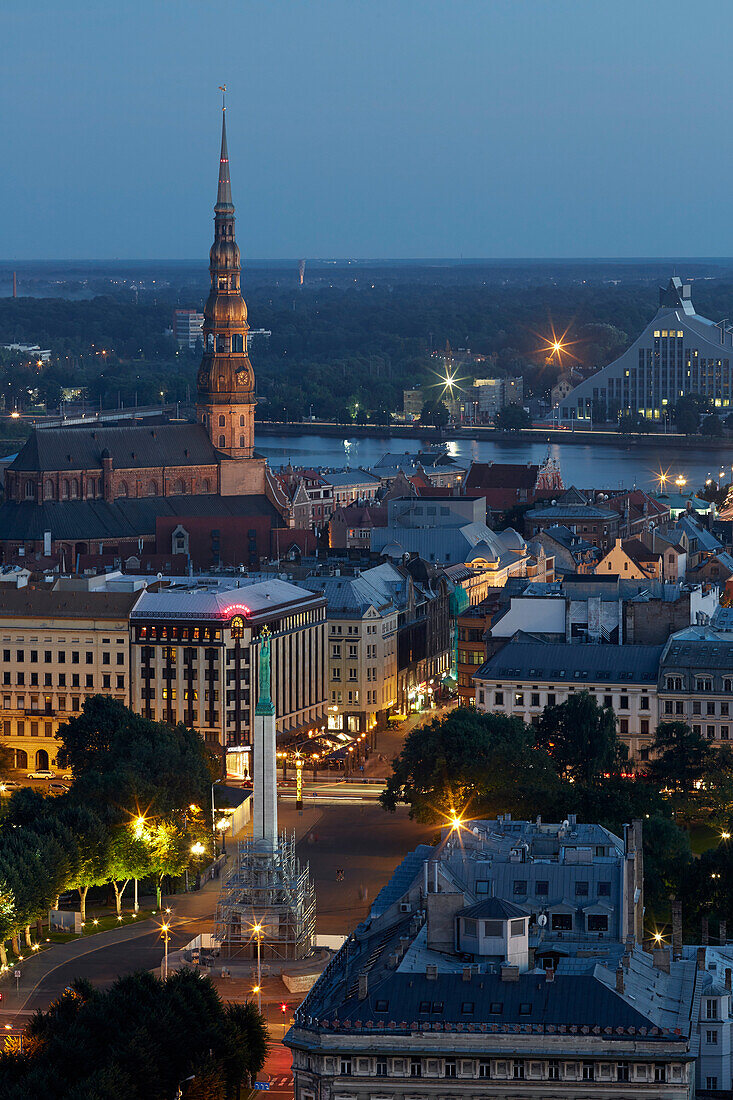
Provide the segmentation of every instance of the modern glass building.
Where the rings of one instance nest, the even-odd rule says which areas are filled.
[[[681,396],[692,393],[708,396],[715,410],[729,410],[731,406],[731,363],[733,359],[733,332],[726,320],[716,323],[696,313],[691,298],[691,287],[674,276],[665,288],[660,288],[660,304],[656,315],[644,331],[622,356],[573,389],[559,404],[559,421],[589,421],[605,407],[608,419],[614,420],[621,413],[632,411],[654,421],[663,421]]]

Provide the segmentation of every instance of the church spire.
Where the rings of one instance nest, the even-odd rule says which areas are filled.
[[[215,211],[217,213],[233,212],[229,165],[226,130],[226,108],[225,99],[226,85],[219,87],[222,92],[222,132],[217,201]]]
[[[225,103],[222,103],[222,139],[217,200],[214,221],[214,241],[210,251],[210,292],[204,308],[203,336],[204,350],[198,377],[198,416],[218,450],[234,458],[251,458],[253,448],[254,398],[254,378],[247,348],[247,309],[240,290],[240,252],[236,242],[234,207],[232,203],[225,121]]]

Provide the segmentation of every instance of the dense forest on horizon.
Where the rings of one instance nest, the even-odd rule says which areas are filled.
[[[450,346],[487,357],[485,362],[464,364],[459,372],[465,386],[475,377],[522,374],[526,393],[542,398],[560,373],[555,363],[548,364],[541,348],[552,331],[567,333],[573,363],[589,374],[621,353],[655,314],[659,282],[669,278],[670,266],[658,263],[642,265],[478,265],[320,266],[306,273],[305,286],[297,287],[292,269],[244,269],[244,289],[251,327],[271,330],[270,340],[254,340],[251,351],[262,418],[298,420],[309,413],[326,418],[385,421],[402,406],[402,389],[417,385],[439,398],[439,363],[429,352]],[[153,403],[161,399],[186,401],[194,391],[199,354],[180,350],[166,333],[176,306],[202,307],[207,288],[205,274],[193,265],[178,266],[166,278],[138,277],[133,290],[128,279],[97,272],[85,284],[108,291],[88,298],[24,297],[22,279],[18,298],[0,298],[0,344],[30,341],[52,349],[52,362],[40,368],[14,353],[1,353],[0,388],[8,407],[25,407],[35,399],[57,408],[63,387],[80,387],[92,404]],[[692,289],[696,310],[714,320],[733,314],[733,271],[703,264]]]

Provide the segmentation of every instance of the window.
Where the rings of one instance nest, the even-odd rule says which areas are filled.
[[[718,1034],[717,1030],[706,1030],[706,1043],[709,1045],[717,1045],[718,1041]]]
[[[536,895],[541,896],[547,896],[549,892],[549,880],[539,880],[536,882],[535,891]]]
[[[711,1020],[716,1020],[719,1018],[718,1013],[718,1003],[717,999],[706,999],[706,1019]]]
[[[513,1061],[513,1078],[516,1079],[523,1080],[525,1077],[525,1068],[524,1061],[518,1060]]]
[[[629,699],[628,695],[621,695],[619,702],[619,709],[625,710],[629,710]]]
[[[550,1060],[548,1063],[548,1079],[553,1080],[559,1080],[559,1062],[555,1060]]]
[[[654,1078],[655,1082],[660,1083],[666,1082],[667,1078],[667,1067],[664,1065],[655,1065],[654,1070]]]
[[[504,702],[504,692],[496,691],[494,698],[494,702],[496,706],[501,706]]]
[[[376,1076],[387,1076],[387,1061],[383,1059],[378,1059],[376,1063]]]
[[[706,716],[715,716],[716,711],[715,710],[715,702],[708,701],[706,704]]]
[[[706,1088],[710,1091],[717,1091],[718,1085],[718,1076],[707,1076],[706,1079]]]
[[[474,1010],[474,1002],[469,1002],[465,1001],[467,1002],[462,1002],[461,1011],[462,1014],[467,1015],[473,1014]]]
[[[701,701],[693,701],[693,715],[701,715],[702,712],[701,707]]]
[[[503,1011],[503,1002],[491,1002],[489,1008],[489,1015],[500,1015]]]
[[[715,737],[715,724],[708,724],[706,727],[707,740],[713,740]]]
[[[547,697],[547,706],[554,706],[556,703],[556,695],[553,693],[549,693]]]
[[[457,1075],[457,1062],[455,1058],[447,1058],[444,1062],[444,1076],[447,1078],[455,1078]]]
[[[345,1057],[341,1057],[340,1062],[340,1071],[341,1075],[351,1075],[352,1071],[352,1065],[351,1058]]]
[[[594,1063],[583,1063],[582,1070],[582,1079],[585,1081],[593,1081],[595,1078],[594,1067]]]
[[[514,695],[514,706],[524,706],[524,694],[521,692],[516,692]]]
[[[375,1003],[375,1011],[377,1012],[384,1013],[388,1011],[389,1007],[389,1001],[382,999],[377,999]]]
[[[532,1011],[532,1003],[528,1002],[520,1002],[519,1007],[519,1015],[531,1015]]]
[[[619,732],[622,734],[628,734],[629,728],[628,719],[624,718],[619,720]]]
[[[531,693],[531,707],[540,707],[540,697],[539,693]]]
[[[566,913],[553,913],[551,919],[552,931],[572,931],[572,914]]]
[[[640,699],[639,709],[647,711],[650,709],[649,702],[649,697],[643,694]]]
[[[491,1074],[491,1064],[490,1060],[486,1059],[481,1059],[479,1062],[479,1077],[485,1079],[490,1078]]]
[[[524,917],[510,921],[510,936],[513,937],[522,936],[525,930]]]
[[[513,887],[513,894],[516,896],[527,895],[527,880],[514,880]]]
[[[589,914],[587,920],[587,928],[589,932],[594,932],[599,933],[608,931],[608,916],[604,914]]]
[[[598,896],[610,896],[611,890],[611,885],[610,881],[600,881],[598,884]]]
[[[649,719],[640,719],[640,735],[649,735]]]
[[[613,704],[613,696],[609,694],[605,694],[603,698],[603,704],[604,708],[612,708]]]
[[[712,691],[712,678],[708,677],[698,677],[696,680],[696,690],[709,692]]]
[[[414,1078],[421,1077],[422,1075],[422,1063],[420,1059],[411,1059],[410,1064],[410,1076]]]
[[[587,897],[589,892],[589,885],[588,881],[576,881],[575,886],[575,897]]]

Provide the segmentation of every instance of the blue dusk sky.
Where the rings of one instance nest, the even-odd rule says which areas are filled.
[[[397,0],[3,0],[2,17],[3,170],[0,174],[0,259],[121,258],[205,258],[208,251],[217,172],[220,118],[219,84],[227,83],[229,147],[238,236],[245,257],[271,258],[732,256],[733,240],[729,210],[733,172],[731,39],[733,4],[718,0]]]

